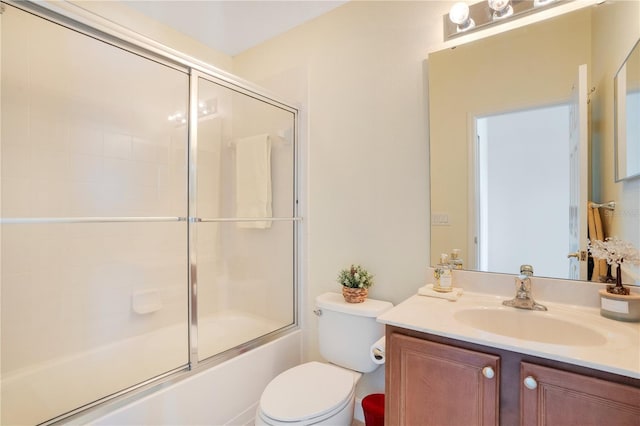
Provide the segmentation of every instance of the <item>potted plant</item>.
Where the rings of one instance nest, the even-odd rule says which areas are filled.
[[[373,280],[374,276],[361,266],[352,264],[349,268],[341,270],[336,281],[342,285],[342,291],[345,301],[349,303],[359,303],[364,302],[368,294],[368,288],[374,284]]]

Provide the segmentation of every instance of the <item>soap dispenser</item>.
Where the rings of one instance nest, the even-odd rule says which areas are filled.
[[[459,249],[452,249],[452,251],[450,257],[450,264],[452,265],[452,269],[463,269],[463,261],[460,257],[461,250]]]
[[[449,257],[446,253],[442,253],[440,257],[440,262],[436,266],[434,273],[436,279],[436,283],[433,287],[434,290],[441,292],[448,292],[452,291],[452,281],[451,266],[449,262]]]

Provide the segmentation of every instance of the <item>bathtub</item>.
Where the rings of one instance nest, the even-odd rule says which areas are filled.
[[[199,325],[198,330],[199,336],[198,340],[199,344],[199,356],[201,360],[220,353],[275,330],[283,326],[259,316],[249,314],[245,312],[229,310],[207,316],[199,320]]]
[[[14,425],[39,423],[130,386],[182,366],[186,367],[188,360],[187,331],[185,325],[176,325],[100,347],[86,352],[56,359],[2,375],[2,415],[0,423]],[[92,416],[101,415],[104,419],[97,424],[150,424],[149,416],[154,417],[153,424],[197,423],[222,424],[240,415],[255,404],[262,390],[261,383],[267,384],[270,379],[285,369],[300,363],[300,343],[299,331],[294,331],[266,344],[161,389],[127,405],[133,407],[131,412],[119,406],[117,420],[109,420],[108,404],[95,410]],[[273,330],[278,327],[268,320],[245,313],[230,311],[202,318],[199,325],[200,359],[221,352]],[[155,393],[160,399],[181,400],[181,392],[187,392],[192,403],[179,406],[167,413],[167,401],[158,412],[148,413],[145,403],[153,404]],[[166,341],[174,341],[182,348],[175,351],[166,351]],[[216,414],[215,422],[196,420]],[[257,387],[257,396],[252,394],[247,387]],[[195,395],[194,390],[203,390],[206,395]],[[202,406],[194,406],[193,400],[201,400]],[[92,421],[90,416],[82,424]]]

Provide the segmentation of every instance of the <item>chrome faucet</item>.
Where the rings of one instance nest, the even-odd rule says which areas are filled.
[[[548,309],[544,306],[534,301],[531,294],[531,277],[533,274],[533,267],[530,265],[521,265],[520,270],[520,275],[515,278],[516,288],[516,296],[512,299],[503,301],[503,305],[523,309],[545,311]]]

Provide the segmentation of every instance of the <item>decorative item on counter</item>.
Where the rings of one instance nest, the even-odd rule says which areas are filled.
[[[601,297],[601,305],[600,312],[603,317],[621,321],[634,322],[640,321],[640,294],[633,294],[625,295],[609,293],[605,290],[600,290],[599,293]]]
[[[450,265],[451,263],[453,269],[463,269],[463,261],[460,257],[461,250],[459,249],[452,249],[452,252],[450,256]]]
[[[441,292],[449,292],[453,290],[452,281],[451,266],[449,263],[448,255],[446,253],[442,253],[440,257],[440,263],[437,264],[434,270],[434,275],[436,282],[433,286],[433,290]]]
[[[640,252],[632,246],[634,245],[614,237],[612,238],[607,238],[603,241],[600,240],[588,241],[588,249],[594,258],[606,260],[607,264],[611,266],[616,266],[616,285],[608,285],[606,290],[608,293],[620,295],[629,295],[630,290],[622,285],[622,276],[621,265],[626,262],[632,264],[640,264]]]
[[[588,245],[588,249],[594,258],[604,259],[613,270],[614,265],[616,269],[615,285],[607,285],[606,290],[600,290],[599,293],[601,297],[601,307],[600,312],[602,316],[616,320],[634,322],[640,321],[640,294],[631,294],[630,289],[622,285],[622,273],[621,266],[623,263],[630,264],[640,264],[640,252],[629,243],[618,239],[614,238],[608,238],[603,241],[599,240],[589,241]]]
[[[342,286],[342,291],[345,301],[349,303],[360,303],[364,302],[368,295],[368,288],[374,284],[373,280],[374,276],[361,266],[352,264],[348,269],[341,270],[337,280]]]

